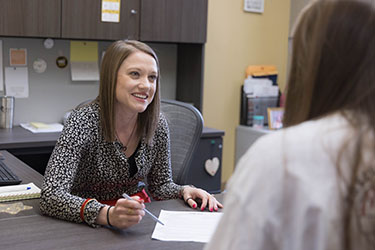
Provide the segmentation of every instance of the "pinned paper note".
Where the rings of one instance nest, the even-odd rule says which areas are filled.
[[[98,53],[98,42],[76,41],[71,41],[70,46],[71,73],[72,81],[99,81]]]
[[[101,19],[102,22],[113,22],[117,23],[120,22],[120,5],[121,1],[119,0],[102,0],[102,4]]]
[[[264,11],[264,0],[244,0],[244,11],[248,12],[263,13]]]
[[[98,60],[98,42],[88,41],[71,41],[70,44],[70,59],[71,61],[82,62],[97,62]]]
[[[26,66],[27,64],[27,50],[23,48],[24,49],[20,49],[10,48],[10,66]]]
[[[5,70],[5,89],[6,95],[11,96],[13,96],[17,98],[27,98],[29,95],[28,71],[27,67],[6,67]]]

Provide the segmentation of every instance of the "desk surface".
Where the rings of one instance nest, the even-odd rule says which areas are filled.
[[[64,221],[40,215],[38,199],[21,201],[26,205],[32,206],[34,209],[23,211],[15,215],[0,213],[0,226],[1,230],[0,239],[0,249],[23,249],[85,249],[136,249],[140,250],[145,249],[159,250],[177,249],[181,250],[186,249],[202,249],[205,244],[194,242],[168,242],[152,240],[151,236],[155,226],[155,222],[147,214],[139,224],[126,230],[112,230],[104,227],[100,228],[92,228],[84,224],[78,224]],[[4,156],[6,162],[12,170],[22,179],[24,183],[32,182],[41,187],[43,177],[38,173],[18,160],[6,151],[0,151]],[[167,201],[155,201],[146,205],[149,210],[156,215],[159,215],[161,209],[180,211],[184,210],[191,211],[182,200],[169,200]],[[221,194],[216,196],[221,201],[223,196]]]
[[[10,129],[0,129],[0,149],[8,149],[23,148],[46,147],[54,147],[59,136],[61,132],[51,133],[33,133],[19,126],[16,126]]]

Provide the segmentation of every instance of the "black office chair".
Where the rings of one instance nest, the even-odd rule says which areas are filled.
[[[170,141],[171,157],[172,173],[174,182],[180,184],[187,184],[187,176],[193,155],[196,149],[202,133],[203,125],[203,119],[201,113],[193,106],[183,102],[172,100],[163,100],[161,102],[161,111],[167,119],[170,131]]]

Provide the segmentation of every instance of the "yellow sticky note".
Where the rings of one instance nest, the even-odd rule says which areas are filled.
[[[50,125],[40,122],[30,122],[30,125],[37,129],[46,128],[50,127],[48,126]]]
[[[71,41],[70,44],[70,60],[76,62],[97,62],[98,60],[98,42],[88,41]]]

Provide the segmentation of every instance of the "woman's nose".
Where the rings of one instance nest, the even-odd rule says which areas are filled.
[[[139,86],[141,87],[139,88],[145,89],[149,89],[151,85],[151,84],[147,77],[142,77],[144,78],[141,78]]]

